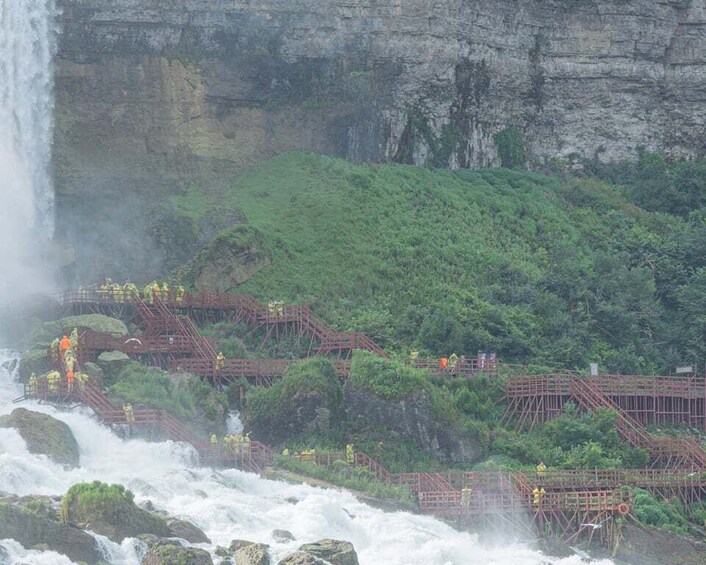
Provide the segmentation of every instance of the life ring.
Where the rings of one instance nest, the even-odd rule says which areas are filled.
[[[621,516],[625,516],[629,514],[630,512],[630,508],[628,504],[626,503],[620,503],[617,507],[617,511]]]

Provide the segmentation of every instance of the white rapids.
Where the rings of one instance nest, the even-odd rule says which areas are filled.
[[[88,408],[65,412],[48,405],[26,402],[22,406],[49,414],[65,422],[72,429],[80,448],[81,464],[79,469],[67,470],[44,457],[28,453],[22,439],[13,429],[0,430],[0,490],[20,495],[31,494],[61,495],[74,483],[93,480],[122,484],[134,492],[137,504],[150,500],[155,507],[172,515],[190,520],[206,532],[214,545],[199,545],[213,554],[216,545],[226,546],[235,538],[270,544],[273,563],[296,549],[300,544],[327,538],[347,540],[354,544],[362,565],[452,565],[471,564],[486,565],[579,564],[581,557],[554,559],[519,543],[504,543],[495,547],[481,544],[474,535],[457,531],[437,519],[404,512],[385,512],[363,504],[348,492],[267,480],[256,475],[233,470],[218,470],[198,467],[195,463],[196,455],[190,446],[169,441],[160,443],[121,439],[99,423]],[[11,401],[21,394],[16,381],[17,365],[8,352],[0,352],[0,414],[9,413],[15,406]],[[0,548],[13,562],[38,565],[71,563],[68,559],[55,553],[27,550],[14,541],[3,540]],[[139,545],[129,539],[118,545],[101,536],[97,537],[106,559],[115,564],[139,564]],[[274,540],[272,534],[273,529],[288,529],[298,541],[283,543]]]

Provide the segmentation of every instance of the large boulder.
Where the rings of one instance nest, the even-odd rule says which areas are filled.
[[[441,421],[433,409],[429,396],[424,390],[414,391],[399,399],[384,399],[369,390],[356,389],[348,382],[344,388],[344,395],[347,417],[351,424],[376,429],[388,430],[414,442],[425,452],[437,459],[451,463],[473,463],[481,460],[484,454],[482,443],[476,438],[453,428]]]
[[[81,365],[81,372],[95,378],[103,379],[104,373],[101,367],[94,363],[90,362],[83,362]]]
[[[130,359],[128,355],[120,351],[105,351],[98,356],[97,361],[98,366],[108,375],[116,375],[126,366],[130,363]]]
[[[45,454],[55,462],[66,466],[77,467],[79,463],[79,450],[78,445],[69,427],[64,423],[48,415],[28,410],[24,408],[17,408],[9,415],[0,417],[0,427],[16,429],[27,445],[28,450],[32,453]]]
[[[239,226],[231,230],[223,232],[210,242],[196,257],[190,266],[189,277],[197,290],[211,292],[225,292],[235,288],[243,283],[264,267],[269,266],[270,260],[263,250],[263,237],[258,231],[250,227]]]
[[[275,541],[279,543],[285,543],[296,540],[295,536],[291,532],[287,530],[281,529],[276,529],[272,531],[272,536]]]
[[[270,558],[268,552],[268,546],[260,543],[254,543],[241,548],[234,552],[235,562],[238,565],[270,565]]]
[[[623,562],[636,565],[661,565],[665,564],[676,565],[706,565],[706,544],[665,530],[628,522],[621,529],[621,541],[618,545],[615,552],[615,558]]]
[[[212,559],[209,553],[204,550],[197,548],[183,546],[172,540],[165,540],[149,535],[139,537],[147,546],[147,551],[140,565],[213,565]]]
[[[353,546],[350,542],[330,539],[323,539],[316,542],[302,545],[298,551],[308,554],[328,562],[332,565],[358,565],[358,560],[357,555]]]
[[[303,434],[333,437],[340,435],[345,415],[341,385],[333,366],[329,360],[313,358],[290,365],[284,376],[271,387],[253,389],[250,393],[242,416],[246,428],[251,430],[256,438],[270,445],[284,443]]]
[[[286,556],[279,561],[277,565],[328,565],[326,562],[308,553],[298,551]]]
[[[109,485],[97,481],[90,483],[80,483],[71,487],[65,496],[62,505],[63,519],[67,522],[85,525],[93,531],[106,536],[117,543],[121,543],[126,537],[135,537],[142,534],[151,534],[158,537],[171,537],[173,533],[162,516],[139,508],[135,505],[132,493],[120,485]]]
[[[27,548],[45,548],[65,555],[75,562],[83,562],[92,564],[101,562],[101,554],[93,537],[77,528],[63,526],[57,521],[44,517],[42,512],[37,512],[31,507],[25,508],[0,501],[0,539],[9,538],[16,540]]]
[[[110,333],[120,335],[125,335],[129,332],[125,324],[121,320],[100,314],[87,314],[85,315],[71,316],[63,318],[59,320],[41,323],[36,325],[33,329],[28,338],[28,342],[34,345],[37,349],[42,348],[48,348],[54,338],[61,338],[62,335],[67,334],[75,327],[81,332],[86,331],[92,331],[102,333]]]
[[[206,543],[210,545],[211,541],[203,531],[189,521],[173,518],[167,518],[167,525],[171,532],[173,537],[181,538],[191,543]]]

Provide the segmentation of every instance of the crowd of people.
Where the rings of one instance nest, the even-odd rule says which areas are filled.
[[[139,297],[151,304],[155,297],[165,301],[183,302],[186,294],[185,288],[181,285],[171,285],[166,281],[160,283],[155,280],[145,285],[141,292],[136,284],[128,280],[121,284],[114,282],[112,278],[106,277],[101,283],[88,287],[80,286],[78,290],[79,298],[84,301],[97,300],[105,302],[130,302]]]
[[[232,434],[224,436],[222,443],[222,447],[225,457],[249,455],[251,448],[250,433],[245,434],[239,433],[241,434]],[[211,448],[215,451],[219,451],[219,441],[217,435],[213,434],[210,439]]]
[[[27,394],[31,396],[46,394],[56,395],[60,393],[73,394],[77,385],[82,391],[89,376],[80,372],[78,360],[79,335],[76,327],[69,334],[65,334],[60,338],[56,338],[51,342],[48,355],[52,369],[43,375],[38,376],[32,372],[27,382]]]

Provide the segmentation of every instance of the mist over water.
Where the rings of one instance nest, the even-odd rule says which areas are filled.
[[[53,95],[52,56],[55,49],[55,0],[0,0],[0,263],[2,267],[0,278],[0,300],[49,289],[49,270],[45,267],[46,256],[41,259],[39,251],[45,249],[54,232],[54,194],[50,171],[51,147],[53,124]]]
[[[206,532],[214,544],[199,546],[211,552],[219,545],[227,546],[234,538],[270,544],[273,563],[297,549],[301,544],[327,537],[352,541],[363,565],[466,565],[532,565],[547,564],[574,565],[582,562],[579,557],[556,559],[544,555],[522,544],[506,540],[495,546],[484,546],[474,535],[457,531],[437,519],[402,512],[388,513],[365,505],[346,492],[265,480],[256,475],[233,470],[218,470],[197,467],[195,453],[190,446],[172,442],[150,443],[139,440],[121,440],[108,428],[99,424],[90,410],[83,408],[64,413],[48,405],[26,402],[23,407],[49,414],[67,423],[77,439],[81,453],[80,469],[67,470],[44,457],[28,453],[21,437],[12,429],[0,430],[0,490],[20,495],[31,494],[61,495],[74,483],[92,480],[123,484],[134,492],[137,504],[149,500],[159,509],[192,521]],[[16,407],[11,401],[22,393],[16,381],[17,364],[9,353],[0,351],[0,414],[6,414]],[[113,564],[136,565],[143,550],[135,540],[129,539],[119,545],[99,536],[100,545],[107,560]],[[0,548],[19,562],[30,564],[63,564],[71,561],[48,552],[28,551],[15,542],[1,541]],[[280,544],[273,539],[271,531],[278,528],[290,530],[298,540]],[[606,565],[611,561],[596,562]]]

